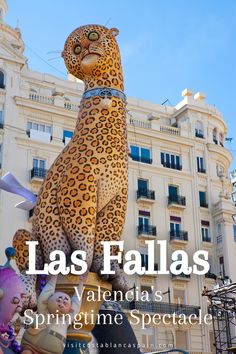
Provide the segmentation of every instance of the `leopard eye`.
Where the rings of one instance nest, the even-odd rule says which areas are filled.
[[[88,34],[88,39],[92,41],[95,41],[99,39],[99,34],[95,31],[91,32]]]
[[[82,49],[80,45],[76,45],[74,48],[74,53],[78,55],[79,54],[81,53]]]

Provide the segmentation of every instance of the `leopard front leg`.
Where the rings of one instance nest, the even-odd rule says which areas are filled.
[[[127,189],[123,188],[120,194],[118,194],[98,213],[97,218],[95,238],[94,251],[93,261],[92,265],[91,270],[99,274],[103,268],[104,254],[103,247],[101,243],[103,241],[118,241],[120,240],[125,220],[125,215],[127,203]],[[120,290],[124,292],[128,290],[128,285],[122,270],[119,265],[117,261],[111,261],[111,269],[116,271],[114,275],[108,275],[107,278],[112,284],[114,290]],[[117,254],[117,248],[113,248],[111,252],[113,255]]]
[[[86,260],[89,271],[92,263],[94,249],[95,229],[96,223],[97,201],[97,188],[93,176],[87,179],[80,180],[80,175],[82,179],[83,174],[81,173],[77,178],[68,176],[63,177],[65,182],[61,186],[57,196],[61,224],[71,248],[71,253],[76,250],[81,250],[86,252]]]

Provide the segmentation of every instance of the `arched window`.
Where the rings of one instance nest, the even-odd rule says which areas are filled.
[[[5,77],[3,71],[0,70],[0,88],[5,89]]]
[[[203,123],[201,121],[197,121],[196,123],[195,130],[195,136],[199,138],[204,138]]]
[[[213,131],[213,142],[216,144],[218,144],[217,132],[217,128],[214,128]]]

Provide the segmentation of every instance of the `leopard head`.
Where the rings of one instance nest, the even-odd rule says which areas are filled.
[[[115,38],[119,32],[116,28],[109,29],[103,26],[97,25],[87,25],[78,28],[69,35],[66,41],[62,55],[69,73],[85,82],[85,86],[90,87],[96,87],[100,86],[107,87],[112,87],[122,89],[123,85],[123,78],[121,69],[119,49]]]

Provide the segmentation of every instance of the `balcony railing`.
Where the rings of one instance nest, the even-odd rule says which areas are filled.
[[[207,242],[211,243],[211,238],[209,237],[203,237],[202,240],[202,242]]]
[[[0,129],[3,129],[4,127],[4,125],[1,121],[0,123]]]
[[[182,196],[178,195],[169,195],[168,198],[168,205],[175,204],[183,206],[186,206],[186,198]]]
[[[152,159],[150,158],[137,155],[130,154],[130,156],[132,159],[132,160],[144,163],[151,164],[152,164]]]
[[[199,130],[195,130],[195,137],[202,138],[204,138],[204,136],[203,132]]]
[[[209,272],[205,274],[206,279],[207,278],[216,280],[217,278],[218,277],[214,274],[210,272]]]
[[[122,301],[120,303],[123,309],[130,310],[136,309],[140,311],[146,312],[150,312],[162,314],[168,314],[173,315],[174,313],[178,315],[183,314],[187,316],[194,314],[198,317],[199,317],[199,312],[200,308],[199,306],[195,306],[180,304],[169,303],[152,301]]]
[[[155,226],[149,225],[148,226],[144,225],[139,225],[138,228],[138,235],[144,234],[145,235],[155,236],[157,235],[156,228]]]
[[[182,165],[169,162],[164,162],[162,165],[167,168],[169,168],[177,170],[182,170]]]
[[[181,273],[177,275],[173,274],[172,273],[172,277],[173,279],[178,278],[189,280],[190,279],[190,275],[191,274],[187,275],[183,273]]]
[[[155,191],[154,191],[147,189],[138,189],[137,192],[137,199],[143,198],[151,200],[155,200]]]
[[[188,241],[188,233],[187,231],[183,231],[179,230],[180,231],[170,231],[170,238],[171,242],[173,240]]]
[[[143,264],[142,262],[142,267],[144,267],[147,271],[148,269],[148,263],[144,262]],[[158,263],[154,263],[154,270],[157,271],[158,271],[159,268]],[[148,274],[146,275],[151,275],[149,274]]]
[[[152,127],[151,122],[139,120],[137,119],[130,118],[129,120],[129,124],[135,126],[147,129],[151,129]]]
[[[200,207],[207,208],[208,208],[208,203],[204,202],[200,202]]]
[[[198,167],[198,172],[201,173],[206,173],[206,169],[201,167]]]
[[[50,96],[41,95],[33,93],[29,93],[29,98],[30,100],[42,103],[47,104],[53,105],[54,103],[54,97]]]
[[[34,178],[44,179],[46,175],[47,171],[46,169],[42,168],[38,168],[34,167],[33,169],[32,167],[31,174],[31,179]]]
[[[180,136],[180,128],[176,127],[169,126],[163,125],[161,125],[160,128],[160,132],[172,135],[179,136]]]

